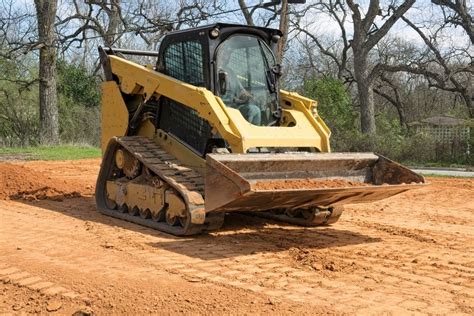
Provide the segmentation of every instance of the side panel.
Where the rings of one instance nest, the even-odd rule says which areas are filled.
[[[119,86],[113,81],[106,81],[101,84],[102,89],[101,122],[101,145],[102,153],[104,153],[110,139],[114,136],[124,136],[127,130],[129,119],[128,111],[123,99]]]

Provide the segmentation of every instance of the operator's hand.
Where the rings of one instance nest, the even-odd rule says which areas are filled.
[[[253,99],[253,95],[251,93],[244,89],[242,89],[239,94],[238,99],[242,101],[243,102],[247,102]]]

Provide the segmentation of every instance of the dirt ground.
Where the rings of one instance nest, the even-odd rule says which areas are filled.
[[[95,160],[0,163],[0,314],[48,313],[84,315],[97,314],[191,313],[262,314],[268,313],[291,314],[474,314],[474,179],[429,178],[430,186],[371,204],[348,205],[339,222],[329,227],[309,228],[297,227],[243,215],[228,215],[222,231],[195,237],[177,238],[136,225],[101,215],[95,210],[93,192],[100,161]]]

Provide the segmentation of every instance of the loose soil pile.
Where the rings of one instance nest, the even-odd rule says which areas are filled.
[[[354,181],[350,181],[342,179],[327,179],[323,180],[307,179],[291,179],[287,180],[275,180],[262,182],[258,182],[253,185],[253,189],[264,190],[293,189],[313,189],[332,188],[353,187],[364,186],[368,186],[371,184]]]
[[[76,189],[73,183],[67,183],[63,180],[55,180],[46,174],[37,171],[24,166],[7,163],[2,163],[0,166],[0,200],[10,199],[15,200],[19,199],[32,200],[43,200],[45,199],[61,201],[67,198],[82,196]]]
[[[316,271],[321,275],[330,276],[332,272],[339,272],[350,273],[358,269],[360,269],[354,261],[348,260],[331,255],[328,250],[313,251],[303,248],[294,247],[289,249],[289,253],[292,259],[296,264],[298,266],[303,266]]]

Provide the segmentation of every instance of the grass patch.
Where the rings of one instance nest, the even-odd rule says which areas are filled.
[[[424,174],[422,175],[426,178],[448,178],[465,179],[474,179],[474,177],[468,176],[449,175],[429,174]]]
[[[444,162],[427,162],[423,163],[417,162],[407,161],[403,161],[402,164],[406,166],[409,166],[419,168],[427,168],[425,167],[434,168],[457,168],[469,170],[474,170],[474,166],[467,164],[448,163]]]
[[[0,160],[2,160],[2,156],[7,159],[34,160],[72,160],[92,158],[97,158],[101,157],[101,151],[99,148],[87,146],[61,145],[50,147],[46,146],[28,147],[20,148],[22,147],[16,147],[12,148],[8,147],[0,148]]]

